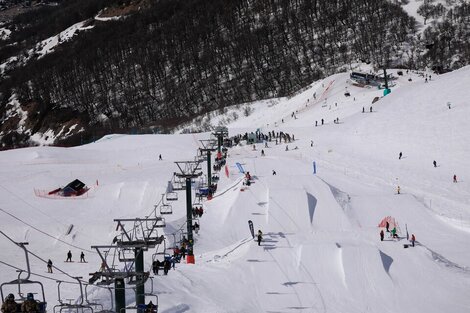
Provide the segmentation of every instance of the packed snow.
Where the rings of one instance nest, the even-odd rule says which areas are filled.
[[[198,221],[201,228],[195,239],[195,264],[178,263],[165,277],[161,272],[146,282],[146,291],[158,295],[159,313],[190,312],[447,312],[462,313],[470,311],[470,170],[469,105],[467,91],[470,81],[470,66],[444,75],[410,72],[398,77],[390,95],[383,97],[383,90],[353,86],[347,73],[337,74],[312,84],[292,97],[239,105],[238,119],[226,120],[238,109],[232,108],[224,115],[211,117],[211,123],[227,125],[230,136],[258,131],[265,133],[282,131],[296,137],[292,142],[242,143],[228,150],[227,175],[222,169],[214,199],[203,202],[204,214]],[[174,173],[179,171],[174,161],[194,160],[202,141],[211,138],[211,133],[178,135],[109,135],[91,144],[73,148],[37,147],[0,152],[1,175],[0,192],[1,231],[17,242],[28,242],[27,249],[42,259],[30,255],[31,278],[44,283],[49,312],[57,302],[57,280],[62,280],[61,298],[79,302],[80,290],[72,277],[80,276],[87,282],[89,274],[99,270],[101,261],[92,245],[109,245],[119,233],[112,219],[145,217],[152,214]],[[26,269],[23,251],[0,234],[0,283],[18,278],[15,269]],[[166,227],[160,230],[170,246],[185,226],[185,191],[178,191],[178,201],[171,201],[173,214],[165,216]],[[85,195],[73,198],[36,196],[34,189],[53,190],[75,179],[79,179],[92,189]],[[399,239],[393,239],[386,231],[384,241],[379,239],[380,223],[387,215],[397,220]],[[102,302],[106,309],[112,306],[109,290],[89,285],[87,298]],[[247,220],[264,233],[260,247],[252,238]],[[252,175],[252,184],[247,186],[236,162]],[[154,249],[145,252],[145,268],[150,271]],[[408,235],[416,235],[416,246],[406,248]],[[44,261],[54,261],[54,273],[48,274]],[[127,292],[127,305],[136,301],[131,287]],[[68,249],[73,253],[73,263],[64,263]],[[78,262],[82,250],[88,263]],[[146,301],[155,301],[155,297],[147,296]],[[246,116],[240,111],[249,106]]]

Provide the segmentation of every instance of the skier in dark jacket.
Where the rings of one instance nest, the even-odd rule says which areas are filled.
[[[258,245],[259,247],[262,240],[262,234],[261,230],[258,230],[257,239]]]
[[[384,239],[384,232],[382,229],[380,232],[380,238],[382,242]]]
[[[72,254],[70,250],[69,250],[67,254],[67,257],[66,262],[72,262]]]
[[[53,273],[52,268],[53,264],[51,260],[49,259],[47,263],[48,274],[49,273]]]

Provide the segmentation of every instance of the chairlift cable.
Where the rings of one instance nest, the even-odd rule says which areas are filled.
[[[10,264],[6,262],[0,260],[0,263],[15,269],[20,271],[27,272],[27,270],[25,270]],[[57,281],[57,279],[46,276],[41,274],[37,274],[37,273],[32,272],[29,274],[36,276],[47,279],[55,281]],[[70,284],[79,284],[76,282],[62,281],[62,282]]]
[[[0,206],[0,211],[1,211],[13,218],[28,226],[37,231],[55,240],[63,243],[67,245],[81,250],[86,251],[90,253],[96,253],[95,251],[86,249],[78,246],[74,245],[54,236],[53,236],[26,222],[12,214],[6,211],[2,208]]]

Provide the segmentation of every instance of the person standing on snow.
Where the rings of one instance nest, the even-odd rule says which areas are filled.
[[[262,240],[262,234],[261,230],[258,230],[257,239],[258,245],[259,247]]]
[[[412,234],[411,239],[411,243],[414,248],[415,245],[415,241],[416,239],[414,234]]]
[[[53,264],[51,260],[49,259],[47,263],[48,274],[49,273],[53,273],[52,268]]]
[[[86,263],[85,256],[84,252],[82,251],[80,255],[80,262],[85,263]]]
[[[70,250],[69,250],[67,254],[67,258],[65,262],[72,262],[72,254]]]
[[[400,186],[397,186],[397,194],[400,194]]]
[[[437,167],[437,163],[434,159],[433,163],[434,167]]]
[[[457,176],[454,174],[453,178],[453,182],[456,183],[457,183]]]
[[[402,157],[402,152],[400,152],[399,155],[399,161]]]
[[[384,239],[384,232],[382,229],[380,232],[380,238],[382,242]]]
[[[388,221],[386,221],[386,231],[389,232],[391,232],[389,230],[389,226],[390,226]]]

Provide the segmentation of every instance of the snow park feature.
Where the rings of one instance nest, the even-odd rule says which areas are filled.
[[[181,251],[188,248],[186,180],[173,174],[179,170],[174,162],[194,159],[200,140],[211,139],[211,133],[156,135],[109,135],[93,143],[72,148],[34,147],[0,152],[0,230],[18,243],[28,242],[31,279],[44,285],[48,313],[57,305],[57,281],[61,281],[60,298],[75,304],[81,301],[79,286],[74,277],[82,277],[82,284],[87,284],[84,296],[112,311],[119,305],[136,313],[144,293],[146,302],[158,303],[158,312],[168,313],[187,312],[339,312],[467,313],[470,308],[470,177],[470,129],[467,90],[470,83],[470,66],[450,73],[435,76],[426,84],[415,71],[398,77],[393,92],[383,98],[381,89],[356,87],[349,82],[349,73],[340,73],[315,82],[290,97],[260,101],[227,108],[226,112],[213,112],[210,122],[215,127],[237,112],[240,117],[225,124],[233,144],[228,150],[225,165],[231,175],[218,172],[217,191],[211,201],[196,198],[197,179],[188,181],[191,188],[190,209],[203,207],[203,216],[197,216],[198,232],[193,234],[194,264],[188,264]],[[33,186],[55,186],[58,181],[68,182],[78,178],[84,182],[99,180],[99,187],[80,201],[69,201],[65,198],[52,201],[33,195]],[[0,283],[9,282],[25,276],[27,266],[22,248],[0,235]],[[166,193],[169,179],[179,199],[171,202],[171,214],[160,216],[160,202],[167,204]],[[398,238],[381,241],[379,235],[384,219],[397,228]],[[241,138],[257,129],[263,134],[271,133],[271,141],[250,144]],[[75,256],[85,251],[88,263],[63,262],[69,249]],[[142,253],[141,268],[136,269],[135,246],[146,247],[146,241],[155,246]],[[286,152],[284,141],[280,144],[280,132],[295,135]],[[252,176],[250,187],[242,186],[246,176],[238,170],[237,162]],[[125,301],[112,301],[108,287],[125,295]],[[260,245],[254,240],[247,221],[252,221],[255,238],[259,229],[263,233]],[[243,116],[238,110],[246,105],[251,108],[250,116]],[[47,259],[54,261],[54,273],[47,273]],[[406,230],[416,239],[414,248],[406,237]],[[166,260],[166,265],[160,265],[153,272],[153,262]],[[23,285],[20,293],[39,292]],[[369,108],[374,97],[379,97],[370,114]],[[326,122],[320,128],[313,125],[322,119]],[[395,195],[397,184],[402,188],[400,196]],[[9,291],[20,299],[16,287]],[[145,288],[139,293],[134,292],[139,284]],[[313,160],[317,166],[317,174],[313,175]],[[166,156],[160,161],[154,157],[160,154]],[[180,263],[173,258],[176,250]],[[91,285],[87,279],[98,279]],[[350,96],[344,97],[346,86]],[[259,156],[262,148],[267,156]]]
[[[79,197],[86,194],[91,189],[84,184],[84,183],[77,179],[75,179],[64,187],[60,187],[50,191],[40,190],[35,188],[34,191],[36,196],[40,197],[49,198],[66,197],[64,198]]]

